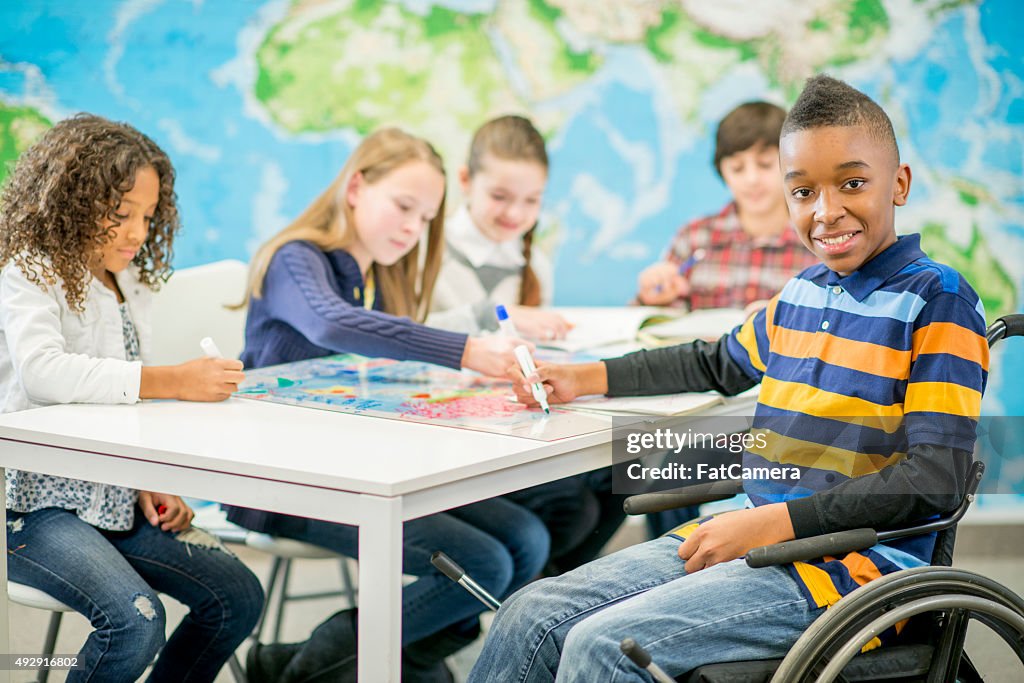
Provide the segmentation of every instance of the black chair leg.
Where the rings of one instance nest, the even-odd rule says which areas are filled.
[[[244,669],[238,659],[236,654],[232,654],[232,655],[228,662],[229,669],[236,683],[248,683],[248,681]]]
[[[275,589],[283,560],[281,557],[274,557],[267,583],[267,587],[265,593],[265,598],[260,615],[251,637],[258,642],[261,638],[263,633],[264,626],[274,594]]]
[[[50,658],[54,653],[58,634],[62,619],[63,613],[59,612],[52,612],[48,628],[43,647],[42,654],[43,658]],[[49,668],[45,666],[41,666],[38,670],[37,683],[46,683],[50,672]]]
[[[281,579],[281,584],[274,622],[273,638],[270,643],[279,643],[283,622],[284,607],[286,602],[289,598],[288,591],[292,562],[291,558],[283,558],[283,569]]]
[[[356,595],[356,591],[347,558],[340,558],[340,571],[342,583],[342,591],[352,607],[357,607]]]

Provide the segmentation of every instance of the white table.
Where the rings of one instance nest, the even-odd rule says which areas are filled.
[[[359,681],[363,683],[400,680],[402,522],[529,486],[610,465],[611,419],[608,430],[551,442],[231,398],[217,405],[154,400],[131,406],[61,405],[0,416],[0,468],[14,468],[224,502],[359,526]],[[9,652],[6,563],[0,561],[0,652]],[[709,411],[705,415],[752,415],[754,399],[746,396]],[[0,558],[6,557],[5,536],[0,534]],[[10,672],[0,672],[0,681],[10,681]],[[7,513],[0,506],[0,523]]]

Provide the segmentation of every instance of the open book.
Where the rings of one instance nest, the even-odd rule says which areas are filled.
[[[538,346],[572,352],[625,342],[634,341],[640,328],[647,324],[664,322],[684,313],[677,309],[653,307],[632,306],[630,307],[559,307],[554,310],[575,326],[564,339],[559,340],[537,341]]]
[[[717,308],[699,310],[665,321],[645,326],[642,334],[659,339],[679,341],[706,340],[716,340],[747,320],[747,316],[742,309]]]
[[[582,397],[570,403],[558,405],[559,407],[568,410],[606,414],[669,416],[678,416],[690,414],[724,403],[725,399],[716,392],[703,392],[699,393],[685,393],[662,395],[630,397],[618,397],[590,396]]]
[[[709,309],[688,313],[672,308],[634,306],[630,307],[559,307],[554,309],[575,326],[564,340],[538,341],[538,346],[572,352],[625,342],[635,341],[639,337],[659,340],[668,339],[681,341],[697,339],[716,339],[744,321],[745,317],[741,309]]]

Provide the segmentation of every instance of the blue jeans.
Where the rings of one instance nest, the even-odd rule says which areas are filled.
[[[666,536],[606,556],[559,577],[534,582],[508,599],[499,611],[468,683],[559,681],[650,681],[651,677],[622,654],[618,645],[626,636],[636,640],[670,676],[677,676],[706,663],[781,657],[823,609],[812,609],[785,568],[751,569],[740,559],[687,575],[676,553],[680,541]]]
[[[70,671],[67,681],[135,682],[159,653],[148,680],[174,682],[213,681],[223,664],[251,631],[258,619],[264,596],[259,581],[238,559],[220,547],[217,541],[198,529],[179,535],[152,527],[137,509],[134,529],[122,532],[103,531],[82,521],[72,512],[54,507],[27,513],[8,512],[7,538],[9,579],[40,589],[87,617],[94,627],[78,656],[79,668]],[[165,642],[165,612],[157,594],[164,593],[187,605],[191,611]]]
[[[406,522],[403,535],[403,572],[419,578],[403,587],[402,602],[403,607],[402,638],[404,644],[412,643],[452,625],[472,619],[485,609],[479,601],[430,565],[430,555],[437,550],[444,551],[484,588],[500,599],[506,596],[538,575],[547,560],[549,549],[549,536],[542,522],[528,510],[507,500],[495,498]],[[358,557],[358,532],[357,527],[307,519],[303,529],[281,534],[352,557]]]

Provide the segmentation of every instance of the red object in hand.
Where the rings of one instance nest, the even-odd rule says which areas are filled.
[[[166,505],[160,504],[157,508],[158,515],[163,515],[167,510],[167,509]]]

